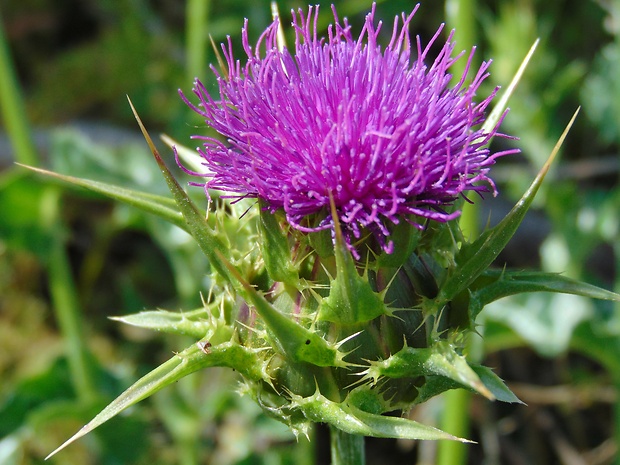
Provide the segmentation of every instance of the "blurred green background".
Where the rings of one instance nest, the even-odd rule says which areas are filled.
[[[189,135],[208,131],[179,99],[177,88],[189,92],[195,75],[216,90],[208,65],[216,60],[207,36],[219,43],[229,34],[238,50],[243,17],[249,18],[250,36],[255,40],[271,19],[269,1],[145,0],[1,0],[0,109],[0,464],[37,464],[125,388],[191,341],[122,326],[108,317],[154,308],[191,309],[200,305],[200,291],[205,291],[203,256],[185,235],[158,220],[88,193],[30,174],[13,161],[162,194],[167,190],[139,134],[125,98],[129,95],[152,135],[162,132],[189,146]],[[485,91],[508,83],[536,37],[541,43],[512,100],[502,131],[518,136],[522,154],[500,160],[494,171],[501,196],[480,201],[479,224],[495,223],[520,196],[543,163],[576,107],[583,109],[534,207],[497,266],[544,268],[620,292],[619,264],[620,164],[620,3],[616,0],[449,0],[425,1],[414,19],[411,32],[428,41],[441,22],[457,29],[457,50],[477,45],[476,60],[494,60]],[[466,436],[478,442],[455,455],[437,455],[438,442],[368,440],[368,464],[617,464],[620,435],[620,308],[607,302],[593,302],[571,296],[535,294],[498,302],[481,313],[479,332],[486,337],[471,346],[474,357],[483,357],[528,406],[502,405],[475,398],[454,404],[441,397],[410,413],[414,418],[439,425],[451,419],[465,419]],[[317,426],[311,441],[296,441],[284,427],[266,418],[250,400],[234,393],[235,373],[213,369],[185,379],[120,416],[51,459],[50,464],[328,464],[329,445],[325,429]],[[376,17],[385,20],[384,39],[389,37],[393,17],[414,7],[414,1],[378,1]],[[371,1],[334,0],[340,16],[347,16],[357,32]],[[279,0],[279,8],[287,25],[291,8],[306,7],[304,2]],[[320,29],[331,21],[330,2],[321,3]],[[161,147],[172,164],[170,151]]]

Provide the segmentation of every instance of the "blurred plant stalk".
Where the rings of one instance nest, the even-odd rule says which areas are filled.
[[[65,246],[64,228],[59,213],[61,206],[61,190],[56,186],[47,186],[41,198],[41,215],[49,233],[49,239],[51,243],[50,253],[47,259],[49,282],[53,309],[64,340],[71,373],[71,379],[79,400],[87,405],[93,402],[97,397],[97,391],[87,359],[88,353],[83,330],[79,301]],[[2,20],[0,16],[0,108],[7,132],[12,145],[15,161],[22,164],[38,166],[40,161],[32,138],[20,87],[17,82],[7,42],[2,26]],[[12,176],[16,168],[11,168],[3,176],[5,182],[33,182],[31,177],[24,178],[21,173],[16,177]]]
[[[446,22],[448,27],[455,31],[455,40],[459,48],[465,50],[469,49],[477,43],[475,11],[477,6],[476,0],[445,0],[445,6]],[[452,390],[443,394],[444,406],[440,425],[443,430],[459,437],[467,437],[470,430],[470,418],[469,411],[472,394],[464,390]],[[437,452],[437,465],[461,465],[467,463],[467,448],[465,444],[451,441],[439,441]],[[465,237],[473,238],[479,236],[478,219],[479,208],[476,204],[464,204],[461,217],[459,223]],[[460,76],[465,70],[462,62],[456,62],[454,76]],[[471,361],[480,362],[480,360],[473,360],[468,356]]]

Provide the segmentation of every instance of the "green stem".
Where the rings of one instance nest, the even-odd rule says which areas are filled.
[[[332,426],[330,426],[331,448],[331,465],[365,465],[365,453],[364,444],[365,440],[364,436],[348,434]]]
[[[476,35],[476,23],[475,19],[476,5],[476,0],[445,0],[445,6],[446,22],[449,28],[455,30],[454,39],[456,43],[456,51],[466,50],[465,56],[463,57],[452,66],[450,71],[456,80],[452,82],[458,81],[465,69],[467,58],[471,49],[477,42]],[[478,69],[474,65],[472,69]]]
[[[469,431],[469,417],[468,413],[471,400],[471,393],[462,389],[454,389],[443,394],[444,400],[444,410],[440,429],[458,437],[467,438]],[[457,441],[439,441],[438,448],[437,465],[456,465],[465,464],[467,460],[467,450],[468,445]]]
[[[186,22],[187,26],[186,35],[187,67],[188,79],[191,81],[197,77],[201,76],[206,72],[207,52],[207,34],[206,34],[209,10],[210,4],[210,0],[188,0],[186,10]]]
[[[474,13],[476,0],[445,0],[446,21],[449,27],[455,30],[455,39],[458,50],[468,50],[476,43],[476,32]],[[468,413],[472,395],[467,391],[459,389],[449,391],[444,394],[444,409],[440,428],[458,437],[467,437],[470,429]],[[467,445],[457,441],[439,441],[438,449],[437,465],[461,465],[467,462]],[[474,238],[478,235],[478,228],[477,223],[478,215],[475,206],[464,204],[460,225],[465,237]],[[457,81],[465,70],[466,59],[462,58],[451,69]]]
[[[0,14],[0,115],[3,121],[14,151],[14,156],[15,160],[23,164],[34,165],[38,165],[38,156],[34,145],[30,136],[30,131],[22,98],[22,94],[13,67],[9,49],[2,26],[3,22]]]
[[[476,9],[476,0],[445,0],[446,21],[449,27],[455,30],[455,39],[458,50],[468,50],[476,43],[476,24],[474,16]],[[472,394],[463,390],[452,390],[444,394],[445,405],[441,425],[441,429],[458,437],[467,437],[469,430],[469,417],[468,412]],[[438,456],[437,465],[461,465],[467,462],[467,446],[457,441],[440,441],[438,445]],[[478,235],[477,216],[477,209],[465,203],[460,223],[465,237],[474,238]],[[466,58],[462,58],[451,69],[457,81],[465,70]]]
[[[50,187],[43,196],[41,209],[46,225],[51,232],[51,251],[49,257],[49,281],[52,302],[57,320],[67,346],[67,355],[74,388],[79,399],[86,402],[94,400],[96,393],[95,385],[89,370],[76,291],[64,245],[58,213],[60,193],[56,187]],[[8,45],[2,27],[2,20],[0,16],[0,112],[13,147],[15,160],[21,163],[35,166],[39,164],[38,155],[32,140],[21,91],[13,68]]]
[[[80,400],[88,404],[96,399],[97,392],[89,365],[76,289],[64,243],[58,218],[58,212],[60,205],[60,190],[54,186],[46,191],[42,204],[42,209],[48,215],[47,219],[50,223],[51,237],[52,244],[49,259],[49,281],[52,303],[57,321],[64,339],[72,382],[77,395]]]

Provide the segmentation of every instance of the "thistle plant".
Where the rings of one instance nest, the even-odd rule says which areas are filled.
[[[278,16],[252,47],[245,24],[242,35],[245,58],[237,60],[230,40],[222,46],[219,69],[213,67],[219,89],[214,96],[196,79],[192,96],[180,96],[219,136],[194,136],[201,144],[195,153],[181,146],[174,149],[178,163],[207,194],[207,211],[199,209],[172,175],[138,119],[141,128],[170,189],[171,199],[62,175],[56,176],[134,205],[170,221],[191,234],[210,263],[210,288],[204,293],[203,306],[186,312],[150,311],[118,318],[125,323],[194,337],[196,341],[130,387],[57,451],[127,408],[177,380],[204,368],[223,365],[240,373],[239,392],[251,396],[268,415],[288,425],[296,435],[307,435],[312,422],[331,425],[333,463],[363,463],[363,436],[420,439],[462,439],[397,415],[447,390],[462,387],[492,400],[519,402],[493,370],[467,361],[465,343],[483,306],[502,297],[523,292],[545,291],[570,293],[605,299],[617,299],[616,294],[557,275],[490,268],[524,217],[560,145],[519,202],[501,222],[472,240],[464,237],[457,223],[463,204],[497,192],[488,171],[498,158],[518,152],[516,148],[495,152],[489,147],[493,138],[513,139],[498,130],[505,115],[505,99],[487,116],[498,89],[483,97],[477,96],[491,63],[472,69],[474,52],[455,54],[451,33],[435,57],[430,55],[440,39],[441,27],[427,44],[409,37],[409,25],[418,8],[394,21],[388,45],[377,43],[382,24],[376,21],[374,4],[358,36],[333,7],[334,21],[325,37],[317,36],[317,7],[292,13],[295,44],[290,50],[282,43]],[[449,69],[458,59],[467,61],[464,75],[454,78]]]

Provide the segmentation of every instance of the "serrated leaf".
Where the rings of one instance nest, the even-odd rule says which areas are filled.
[[[73,442],[89,433],[129,407],[154,394],[163,388],[192,373],[204,368],[212,366],[221,366],[233,368],[252,380],[263,379],[257,353],[232,342],[222,344],[210,347],[209,353],[205,353],[198,345],[194,344],[156,368],[132,385],[68,440],[47,456],[46,460],[66,447]]]
[[[522,403],[497,375],[489,368],[479,365],[470,365],[471,369],[475,372],[485,386],[493,395],[496,400],[509,403]],[[421,404],[438,395],[449,390],[464,388],[473,392],[477,392],[476,391],[452,379],[442,376],[432,375],[426,377],[424,384],[418,387],[418,395],[415,400],[415,404]]]
[[[187,231],[186,224],[180,212],[176,209],[176,205],[173,199],[157,195],[125,188],[115,185],[87,179],[83,179],[60,174],[43,169],[25,165],[20,165],[35,172],[58,179],[64,182],[85,188],[94,192],[102,194],[112,199],[117,200],[146,212],[153,214]]]
[[[293,402],[310,421],[330,424],[347,433],[365,436],[421,440],[437,440],[444,439],[465,442],[472,442],[465,439],[459,438],[433,427],[421,424],[417,422],[403,418],[379,415],[363,411],[345,402],[339,403],[331,401],[317,391],[313,396],[305,398],[298,396],[293,396]]]
[[[113,317],[109,318],[129,325],[172,334],[187,335],[201,340],[208,333],[214,330],[213,326],[208,319],[208,315],[204,308],[188,312],[174,312],[163,310],[144,311],[135,314]]]
[[[470,365],[472,369],[478,376],[482,382],[489,390],[492,393],[496,400],[509,403],[523,403],[506,385],[502,379],[493,372],[490,368],[479,365]]]
[[[380,293],[374,292],[367,279],[359,275],[352,258],[347,250],[348,258],[339,259],[340,254],[336,252],[336,259],[337,277],[330,282],[330,292],[328,297],[322,299],[319,307],[318,320],[348,325],[367,322],[390,312]]]
[[[439,294],[431,305],[432,312],[436,312],[477,279],[491,264],[505,247],[514,234],[521,223],[531,204],[577,115],[579,110],[577,109],[557,143],[547,161],[525,193],[513,208],[499,224],[484,233],[472,243],[464,245],[456,256],[457,266],[441,287]]]
[[[620,295],[593,285],[565,277],[559,274],[535,271],[525,272],[521,271],[487,270],[480,278],[484,281],[490,280],[490,283],[471,292],[469,310],[473,322],[484,306],[501,298],[513,295],[530,292],[548,292],[570,294],[597,299],[606,300],[620,301]]]
[[[383,376],[391,378],[416,377],[421,376],[441,376],[473,390],[492,400],[496,399],[493,394],[480,379],[477,374],[469,365],[465,358],[454,350],[447,341],[439,341],[431,347],[425,348],[413,348],[407,346],[384,360],[377,362],[373,362],[368,370],[367,376],[372,378],[375,382]]]

